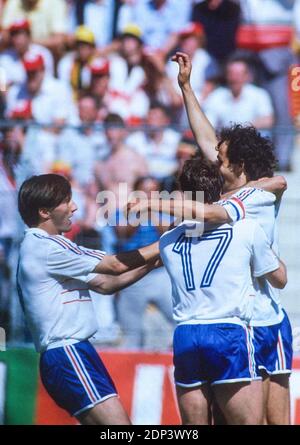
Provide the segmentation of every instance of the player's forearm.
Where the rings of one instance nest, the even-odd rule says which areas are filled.
[[[159,246],[158,242],[152,244],[142,248],[135,250],[126,252],[122,252],[115,255],[105,255],[103,259],[98,263],[93,271],[95,273],[103,274],[107,274],[117,276],[129,271],[145,265],[152,262],[155,262],[159,256]]]
[[[222,206],[215,204],[204,204],[200,202],[196,201],[188,200],[178,200],[150,200],[149,208],[154,211],[165,213],[172,215],[182,220],[192,220],[202,221],[219,224],[231,221],[226,211]]]
[[[103,275],[92,280],[89,284],[89,288],[99,293],[104,294],[113,294],[133,284],[142,278],[152,270],[154,269],[154,264],[148,264],[124,273],[118,276],[108,275]]]
[[[250,181],[246,186],[259,188],[270,192],[275,194],[278,198],[279,197],[287,190],[287,182],[285,178],[282,176],[278,175],[270,178],[262,178],[256,181]]]
[[[181,85],[181,89],[190,125],[197,143],[201,149],[206,158],[212,161],[217,161],[217,154],[216,147],[218,142],[215,131],[213,127],[202,110],[196,97],[191,87],[190,83],[186,83],[183,85]]]

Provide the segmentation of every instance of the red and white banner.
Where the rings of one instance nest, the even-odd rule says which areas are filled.
[[[101,357],[105,364],[116,385],[125,408],[129,415],[134,425],[180,425],[180,419],[177,407],[175,390],[173,382],[173,371],[172,354],[106,351],[101,353]],[[36,424],[51,424],[60,425],[77,424],[76,419],[71,418],[66,412],[57,407],[47,394],[40,381],[37,400]],[[294,360],[293,373],[291,377],[291,392],[292,422],[300,425],[300,357]]]

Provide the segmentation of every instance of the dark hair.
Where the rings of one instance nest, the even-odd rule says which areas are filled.
[[[121,128],[125,128],[125,123],[122,117],[116,113],[109,113],[106,117],[104,121],[104,126],[107,128],[114,127]]]
[[[165,115],[169,117],[170,115],[170,109],[169,107],[165,105],[161,102],[155,99],[153,99],[150,103],[149,110],[158,109],[160,109]]]
[[[68,180],[61,175],[51,174],[43,174],[45,175],[34,176],[24,181],[19,191],[18,198],[18,208],[23,221],[30,227],[38,226],[39,220],[39,210],[43,208],[51,210],[55,208],[65,201],[71,199],[72,194],[71,190],[71,186]]]
[[[144,175],[146,176],[141,176],[136,179],[133,186],[133,190],[139,190],[141,185],[146,181],[151,180],[151,181],[155,181],[158,185],[159,187],[159,183],[158,179],[151,175]]]
[[[228,145],[227,154],[230,164],[238,165],[243,167],[248,180],[256,180],[265,177],[273,177],[277,162],[274,153],[273,145],[270,139],[262,136],[254,126],[248,125],[235,124],[233,126],[222,129],[219,134],[219,145],[223,142],[227,142]]]
[[[219,200],[222,192],[223,184],[223,179],[216,164],[208,160],[199,158],[195,158],[188,160],[184,163],[183,169],[178,179],[182,192],[192,192],[192,199],[196,201],[196,191],[204,191],[204,202],[210,204]]]

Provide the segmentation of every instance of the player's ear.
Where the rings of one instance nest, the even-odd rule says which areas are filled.
[[[38,212],[39,214],[40,219],[44,221],[48,220],[50,217],[50,210],[45,208],[40,208]]]

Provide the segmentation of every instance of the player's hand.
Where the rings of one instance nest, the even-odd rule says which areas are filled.
[[[148,211],[149,207],[149,203],[148,199],[138,199],[140,200],[136,200],[128,202],[125,209],[125,213],[128,219],[130,215],[130,213],[133,213],[135,215],[142,212]]]
[[[178,83],[181,88],[186,85],[190,83],[190,78],[192,66],[190,58],[187,54],[180,52],[176,52],[174,56],[170,59],[173,61],[178,63],[179,67],[178,79]]]

